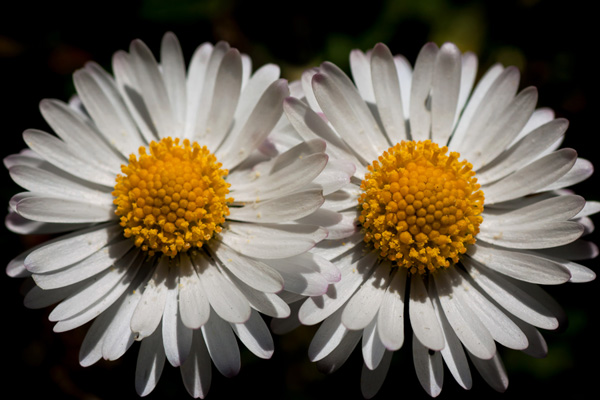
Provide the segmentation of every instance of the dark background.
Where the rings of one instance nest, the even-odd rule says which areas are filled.
[[[93,2],[59,1],[32,1],[0,6],[0,101],[1,157],[17,152],[24,146],[20,133],[27,128],[48,129],[37,108],[41,98],[68,99],[74,92],[70,74],[90,59],[110,70],[111,55],[118,49],[127,49],[132,39],[142,38],[157,55],[162,35],[169,29],[179,36],[187,62],[199,43],[224,39],[253,58],[254,68],[269,62],[281,64],[283,77],[293,81],[305,69],[329,59],[348,71],[348,54],[352,48],[368,49],[378,42],[385,42],[394,53],[402,53],[413,63],[423,43],[453,41],[464,51],[471,50],[480,56],[480,74],[495,62],[518,66],[522,74],[521,88],[532,85],[539,87],[539,105],[553,108],[558,116],[568,118],[571,123],[564,146],[576,148],[580,155],[598,164],[597,150],[598,70],[596,59],[598,28],[590,3],[582,0],[560,1],[529,0],[513,1],[438,0],[418,1],[371,0],[354,5],[350,2],[304,1],[299,3],[276,1],[161,0],[125,1],[106,0]],[[134,378],[137,344],[119,360],[83,368],[78,365],[78,350],[88,326],[56,335],[47,321],[48,310],[28,310],[22,305],[21,280],[0,276],[2,288],[2,359],[7,370],[2,374],[3,393],[26,399],[43,396],[65,399],[135,399]],[[515,351],[501,349],[511,382],[505,395],[497,395],[474,371],[474,387],[468,393],[457,385],[447,370],[441,398],[457,396],[461,398],[576,395],[594,388],[597,378],[599,312],[597,306],[598,281],[585,284],[568,284],[548,289],[565,308],[570,324],[556,332],[544,333],[550,349],[547,359],[536,360]],[[250,395],[262,398],[297,399],[360,398],[361,355],[356,352],[341,370],[327,377],[307,360],[306,350],[315,328],[307,327],[277,338],[273,360],[259,360],[244,349],[240,375],[228,380],[214,370],[209,398],[229,398]],[[395,356],[388,377],[377,398],[428,398],[416,379],[408,342]],[[167,365],[156,389],[148,399],[188,398],[177,369]],[[43,237],[19,237],[1,227],[2,265]],[[589,199],[600,200],[597,174],[574,189]],[[1,175],[0,200],[4,205],[19,189],[4,171]],[[597,271],[598,259],[583,263]],[[591,239],[599,243],[597,232]]]

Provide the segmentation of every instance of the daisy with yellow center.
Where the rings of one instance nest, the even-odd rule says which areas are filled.
[[[309,298],[297,304],[299,321],[305,325],[321,324],[309,348],[309,357],[328,373],[340,367],[359,342],[364,362],[361,383],[364,397],[374,397],[385,379],[393,352],[403,347],[406,335],[410,335],[414,365],[420,384],[433,397],[441,392],[444,362],[459,385],[467,389],[473,384],[468,359],[494,389],[504,392],[509,381],[496,349],[496,343],[542,358],[548,349],[537,329],[555,329],[565,317],[560,308],[538,285],[591,281],[595,276],[591,270],[570,260],[596,257],[596,246],[580,238],[592,224],[587,216],[600,210],[599,204],[558,190],[586,179],[592,172],[591,162],[578,158],[574,149],[558,149],[568,124],[545,109],[536,110],[537,91],[529,87],[518,93],[519,73],[514,67],[493,66],[474,87],[478,61],[472,53],[463,54],[451,43],[439,47],[431,42],[422,48],[413,68],[403,56],[395,56],[381,43],[369,52],[352,51],[350,61],[354,82],[333,64],[325,62],[318,68],[304,72],[301,82],[305,98],[287,98],[283,109],[301,139],[324,138],[332,162],[349,161],[357,168],[350,184],[326,196],[323,208],[341,213],[346,236],[320,242],[311,252],[323,256],[339,267],[343,277],[323,295]],[[275,324],[276,331],[285,332],[291,325]],[[348,229],[348,221],[354,221],[354,229]]]
[[[325,258],[305,252],[327,236],[327,230],[309,221],[324,202],[323,193],[333,192],[351,180],[348,173],[324,173],[328,159],[323,139],[301,142],[278,155],[268,151],[270,144],[265,141],[281,118],[283,99],[290,93],[286,81],[279,79],[279,67],[267,64],[251,75],[249,58],[223,42],[199,46],[186,70],[178,40],[170,33],[163,36],[160,65],[145,44],[135,39],[128,52],[118,51],[113,58],[114,77],[92,62],[73,75],[78,97],[70,104],[54,100],[41,101],[42,114],[57,136],[37,130],[27,130],[23,137],[30,149],[4,159],[13,180],[26,190],[12,198],[6,227],[20,234],[69,232],[15,257],[6,270],[12,276],[32,276],[36,284],[25,298],[26,306],[36,308],[58,303],[49,316],[57,332],[71,330],[94,319],[80,351],[80,362],[84,367],[103,359],[113,360],[122,356],[135,340],[141,341],[135,378],[136,391],[143,396],[154,390],[166,361],[180,368],[186,390],[194,397],[205,397],[210,385],[212,362],[223,375],[230,377],[238,373],[241,363],[238,340],[258,357],[269,358],[274,351],[272,338],[260,313],[279,319],[290,315],[290,307],[276,294],[284,289],[296,296],[319,295],[340,278],[338,269]]]

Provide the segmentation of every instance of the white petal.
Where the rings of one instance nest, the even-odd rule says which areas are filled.
[[[210,110],[207,115],[204,127],[198,127],[193,138],[196,141],[205,145],[213,152],[215,151],[229,132],[234,121],[234,113],[237,107],[241,91],[242,79],[242,64],[240,52],[235,49],[231,49],[224,56],[219,67],[218,72],[215,78],[213,93],[204,93],[205,96],[212,96],[210,104]]]
[[[212,368],[211,359],[205,344],[201,330],[195,330],[193,334],[192,350],[185,362],[181,367],[182,378],[185,386],[189,394],[195,398],[204,398],[209,391],[212,374]]]
[[[477,178],[479,183],[484,185],[504,177],[528,164],[539,155],[549,148],[554,143],[558,140],[563,137],[569,122],[565,119],[555,119],[541,126],[530,133],[506,150],[495,159],[484,167],[477,171]]]
[[[490,270],[466,257],[462,263],[466,267],[467,271],[483,290],[499,304],[512,314],[534,326],[546,329],[556,329],[558,326],[558,321],[551,311],[538,301],[529,293],[519,288],[506,278],[501,275]]]
[[[472,164],[475,171],[488,163],[502,153],[511,143],[526,123],[534,110],[537,100],[537,90],[533,87],[528,87],[521,92],[500,112],[495,115],[490,115],[490,120],[486,122],[484,131],[479,135],[478,139],[464,156]]]
[[[169,271],[169,258],[163,257],[158,263],[152,276],[145,288],[141,298],[131,319],[131,329],[136,335],[136,340],[141,340],[151,335],[156,329],[160,323],[162,318],[169,291],[174,290],[173,283],[168,283]]]
[[[441,350],[444,346],[444,338],[429,294],[421,276],[415,274],[410,277],[410,291],[409,314],[410,322],[415,336],[418,337],[420,342],[430,349],[435,350]]]
[[[314,335],[308,349],[308,356],[311,361],[315,362],[321,360],[327,356],[337,348],[348,333],[349,331],[341,322],[341,310],[334,313],[323,321]]]
[[[165,356],[162,338],[161,329],[156,329],[151,336],[142,341],[138,355],[135,377],[135,388],[139,396],[145,396],[152,392],[159,380],[165,363]]]
[[[230,325],[213,312],[207,323],[201,328],[209,354],[219,372],[227,377],[232,377],[238,374],[241,364],[240,355],[238,345],[234,334]]]
[[[77,231],[57,238],[47,242],[27,256],[25,260],[25,264],[28,270],[34,273],[45,273],[59,269],[79,261],[91,255],[107,245],[112,240],[120,234],[121,228],[116,224],[105,224]]]
[[[219,262],[243,282],[257,290],[265,292],[274,293],[281,291],[284,285],[284,281],[281,275],[275,270],[261,261],[246,257],[241,255],[223,243],[212,241],[209,245],[212,253]]]
[[[152,53],[142,41],[138,40],[133,40],[130,46],[130,51],[132,58],[132,65],[136,74],[137,82],[139,88],[144,102],[148,110],[150,118],[154,124],[159,137],[178,136],[177,127],[174,119],[171,105],[169,101],[169,95],[165,86],[164,80],[157,63]]]
[[[480,227],[481,231],[478,235],[478,239],[501,246],[519,249],[541,249],[554,247],[564,245],[572,242],[576,240],[584,233],[584,226],[574,221],[559,221],[557,222],[541,223],[512,227],[501,227],[496,229]]]
[[[293,256],[304,252],[312,248],[317,243],[326,237],[327,233],[324,229],[316,226],[308,225],[243,223],[229,222],[227,231],[222,233],[221,241],[236,251],[246,256],[267,259],[284,258]]]
[[[371,70],[372,88],[376,101],[377,109],[381,118],[387,136],[390,143],[398,143],[403,140],[407,139],[405,118],[403,112],[403,106],[398,75],[392,54],[385,44],[378,43],[374,48],[371,57]]]
[[[321,189],[313,189],[294,193],[268,200],[254,202],[241,207],[231,207],[228,219],[233,220],[251,222],[262,222],[266,223],[273,222],[285,222],[298,219],[308,215],[317,210],[323,204],[324,200]]]
[[[594,170],[593,165],[590,161],[580,158],[578,158],[572,168],[564,175],[549,185],[543,188],[545,191],[562,189],[563,188],[574,185],[587,179],[593,174]]]
[[[475,115],[480,103],[491,86],[502,73],[505,69],[499,64],[495,64],[484,74],[477,84],[472,94],[470,94],[468,102],[457,122],[457,125],[454,133],[448,146],[450,150],[457,151],[465,138],[466,131]]]
[[[381,361],[386,351],[385,347],[379,338],[377,323],[376,319],[373,319],[363,331],[362,348],[363,359],[368,369],[376,369]]]
[[[467,358],[465,352],[461,343],[445,316],[439,300],[436,296],[432,301],[444,336],[445,346],[440,352],[449,370],[459,385],[468,390],[472,387],[472,379]]]
[[[439,50],[436,57],[432,76],[431,113],[431,129],[432,139],[435,143],[446,144],[452,132],[457,107],[461,81],[461,54],[459,49],[452,43],[445,43]]]
[[[348,331],[347,335],[342,340],[338,346],[326,357],[318,361],[317,362],[317,369],[324,373],[332,373],[344,364],[356,346],[361,337],[361,331]]]
[[[339,260],[337,264],[341,271],[342,275],[341,281],[330,286],[326,294],[321,296],[311,297],[306,300],[299,311],[299,318],[302,323],[306,325],[313,325],[325,319],[343,305],[354,293],[364,280],[368,279],[373,269],[377,264],[377,254],[374,252],[370,252],[359,258],[354,254],[351,254]]]
[[[67,146],[65,142],[45,132],[30,129],[23,132],[23,138],[27,145],[51,164],[66,172],[82,179],[109,187],[113,187],[115,183],[115,176],[107,171],[102,170],[80,158],[80,156]]]
[[[414,67],[410,99],[410,110],[409,114],[410,118],[411,135],[412,139],[416,141],[429,139],[431,130],[431,114],[427,105],[431,90],[435,61],[438,51],[438,47],[433,43],[428,43],[423,46],[418,55]],[[370,159],[373,161],[376,157]]]
[[[366,101],[371,103],[375,103],[375,96],[372,81],[371,62],[373,51],[366,54],[360,50],[355,49],[350,52],[349,62],[350,60],[350,68],[354,82],[362,98]],[[376,48],[379,46],[386,46],[381,44],[377,44]]]
[[[436,397],[441,393],[443,382],[443,366],[442,357],[439,351],[436,351],[431,354],[429,348],[428,348],[420,342],[416,335],[414,335],[412,349],[415,371],[421,385],[428,394],[432,397]]]
[[[259,314],[259,313],[253,310],[248,321],[242,324],[230,324],[233,330],[240,340],[252,353],[258,357],[265,359],[270,359],[274,351],[274,345],[273,340],[267,326]]]
[[[571,276],[570,282],[576,283],[589,282],[596,278],[595,272],[588,268],[582,265],[572,262],[562,262],[563,267],[565,267],[569,272]]]
[[[192,343],[192,330],[184,325],[181,318],[178,305],[179,289],[172,289],[168,291],[162,319],[162,327],[163,341],[165,350],[165,354],[170,364],[176,367],[181,366],[185,361],[190,351]],[[179,276],[168,278],[179,288]],[[179,274],[176,268],[172,268],[175,270],[170,272],[171,275]]]
[[[250,307],[247,300],[236,286],[228,279],[223,274],[217,265],[212,263],[204,256],[199,254],[192,259],[197,270],[202,286],[211,305],[219,318],[222,318],[229,322],[240,323],[244,322],[250,317]]]
[[[404,268],[400,268],[395,273],[387,289],[377,316],[377,323],[380,340],[388,350],[397,350],[401,348],[404,342],[404,313],[407,270]]]
[[[360,149],[360,155],[363,160],[371,160],[376,158],[380,153],[375,143],[370,140],[373,135],[369,133],[372,128],[376,123],[371,115],[368,117],[368,121],[363,122],[359,119],[364,113],[358,115],[354,113],[352,106],[344,96],[341,89],[336,84],[335,80],[328,75],[316,74],[312,80],[312,87],[316,97],[328,120],[350,148]],[[385,150],[385,140],[380,132],[382,143],[380,146],[382,151]],[[363,107],[367,106],[363,100]],[[351,88],[346,91],[351,91]]]
[[[571,276],[568,269],[562,266],[560,263],[533,253],[505,249],[489,245],[482,241],[470,247],[468,251],[469,256],[491,269],[511,277],[528,282],[542,284],[559,284],[564,283],[570,280]]]
[[[483,188],[486,199],[486,203],[491,204],[518,198],[535,192],[543,189],[567,173],[575,163],[578,154],[573,149],[562,149],[531,163],[525,167],[506,177],[498,181]]]
[[[471,361],[487,383],[495,390],[499,392],[503,392],[507,389],[509,381],[503,364],[499,355],[497,354],[491,359],[487,360],[479,358],[469,353]]]
[[[371,276],[363,282],[361,286],[350,299],[345,306],[342,315],[342,322],[348,329],[355,330],[364,329],[376,316],[382,303],[384,295],[387,289],[391,279],[391,264],[387,262],[379,265]]]
[[[88,63],[85,69],[74,72],[73,79],[77,92],[87,111],[106,140],[124,156],[126,157],[143,143],[135,125],[126,109],[125,105],[115,86],[113,79],[98,64]]]
[[[163,37],[161,44],[161,61],[162,73],[173,113],[174,119],[177,123],[178,127],[182,127],[185,121],[186,103],[187,96],[186,91],[186,76],[185,65],[182,50],[177,38],[172,32],[167,32]]]
[[[348,238],[356,233],[358,230],[356,223],[356,211],[342,212],[337,212],[321,208],[308,216],[298,220],[296,222],[304,224],[314,225],[318,225],[328,230],[327,241]]]
[[[62,139],[79,154],[84,154],[86,159],[92,159],[98,165],[108,169],[116,174],[120,172],[119,167],[124,160],[101,139],[101,135],[92,125],[89,120],[86,120],[79,114],[66,104],[57,100],[46,99],[41,101],[40,106],[40,110],[47,122],[57,134]]]
[[[179,267],[180,271],[179,280],[179,311],[183,324],[191,329],[197,329],[206,323],[210,314],[210,304],[206,294],[203,289],[200,279],[189,258],[186,254],[180,255]]]
[[[109,329],[111,323],[119,306],[119,302],[116,302],[98,317],[94,321],[88,330],[81,345],[79,353],[79,361],[81,366],[89,366],[100,360],[102,357],[102,346]]]
[[[100,187],[89,187],[67,178],[52,173],[44,170],[28,166],[14,166],[9,171],[12,179],[20,186],[33,192],[54,197],[63,198],[68,201],[74,199],[92,203],[104,206],[112,207],[113,196],[109,192],[104,190]]]
[[[562,195],[543,199],[534,203],[506,212],[503,210],[495,210],[492,208],[485,211],[483,215],[484,221],[481,225],[488,229],[495,227],[499,230],[505,227],[532,224],[543,222],[562,221],[568,220],[575,217],[582,210],[586,203],[585,199],[579,196],[573,195]]]
[[[462,156],[469,160],[476,157],[480,150],[479,145],[479,137],[488,133],[489,127],[498,116],[513,99],[517,91],[518,87],[520,74],[516,67],[508,67],[496,78],[483,97],[477,107],[462,137],[463,140],[459,143],[453,143],[452,149],[460,152]],[[459,130],[462,121],[457,128]]]
[[[133,251],[128,255],[121,259],[115,266],[114,270],[108,270],[87,282],[78,290],[58,305],[49,316],[50,321],[59,321],[54,327],[54,332],[63,332],[81,326],[99,315],[114,303],[125,292],[132,286],[136,287],[142,275],[136,276],[142,261],[138,251]]]
[[[292,162],[285,165],[276,164],[274,168],[267,174],[259,174],[254,181],[248,181],[244,184],[237,184],[232,189],[232,194],[237,202],[251,202],[279,197],[302,189],[316,178],[326,166],[329,157],[323,153],[318,153],[303,157],[298,157]]]
[[[462,297],[463,303],[468,304],[469,307],[489,332],[494,340],[503,345],[509,348],[521,350],[526,348],[528,345],[526,337],[519,327],[489,300],[463,276],[462,272],[454,268],[447,270],[454,285],[453,294]]]
[[[44,289],[51,289],[65,286],[79,282],[105,270],[107,268],[111,267],[133,247],[133,241],[126,239],[119,242],[113,243],[101,249],[90,256],[63,269],[48,273],[38,274],[34,274],[33,277],[37,285]]]
[[[393,353],[389,351],[385,351],[382,359],[376,369],[371,370],[365,365],[363,365],[361,376],[361,394],[367,399],[374,397],[382,386],[388,372]]]
[[[449,273],[439,273],[434,275],[437,294],[444,313],[457,336],[466,348],[473,353],[484,359],[489,359],[493,357],[496,352],[496,348],[495,343],[490,333],[477,316],[471,309],[466,301],[455,295],[454,283]]]
[[[232,169],[243,161],[264,141],[275,126],[282,114],[283,110],[283,99],[289,95],[289,90],[287,84],[284,80],[277,80],[271,84],[263,94],[259,101],[246,121],[241,121],[227,137],[223,143],[217,150],[215,154],[220,161],[229,168]]]
[[[113,205],[109,204],[95,204],[88,202],[48,197],[32,197],[21,200],[17,204],[16,211],[22,216],[26,218],[42,222],[57,223],[86,223],[103,222],[117,219]]]
[[[284,110],[288,120],[302,138],[306,141],[321,138],[327,142],[327,153],[337,159],[349,159],[355,166],[363,164],[354,157],[353,153],[348,146],[340,136],[334,132],[321,116],[311,109],[303,102],[295,98],[289,97],[284,100]]]

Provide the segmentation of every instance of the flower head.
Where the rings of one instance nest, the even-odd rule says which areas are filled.
[[[423,46],[413,69],[403,56],[393,56],[383,43],[368,52],[352,51],[350,58],[354,83],[336,66],[328,62],[304,73],[301,82],[303,98],[287,98],[283,110],[302,139],[319,138],[326,140],[331,161],[350,160],[356,169],[350,184],[327,196],[323,207],[338,211],[355,221],[355,229],[347,237],[320,242],[312,251],[339,266],[343,277],[324,294],[297,303],[299,322],[310,325],[322,322],[310,346],[309,357],[328,373],[341,366],[362,337],[363,372],[362,391],[367,398],[376,394],[385,379],[393,352],[402,347],[410,327],[414,365],[419,381],[432,397],[441,393],[444,362],[459,385],[470,389],[472,382],[468,358],[492,387],[502,392],[509,382],[496,349],[496,343],[537,356],[545,356],[546,344],[537,329],[556,329],[564,316],[558,305],[538,286],[594,280],[595,274],[572,260],[596,257],[596,245],[579,238],[593,226],[587,216],[600,210],[599,206],[563,189],[589,177],[593,166],[570,149],[558,149],[568,124],[547,109],[535,109],[538,95],[534,87],[517,92],[520,74],[516,68],[493,65],[474,87],[478,59],[471,53],[463,54],[450,42],[439,48],[431,43]]]
[[[270,156],[260,147],[282,117],[282,101],[289,93],[287,83],[279,77],[279,67],[267,64],[252,74],[250,59],[225,43],[203,44],[195,51],[187,72],[178,40],[170,33],[163,37],[160,64],[142,41],[133,40],[129,52],[119,51],[113,56],[114,77],[92,62],[74,74],[77,96],[69,105],[57,100],[41,101],[41,113],[58,136],[32,129],[23,134],[29,149],[4,159],[14,181],[27,190],[12,198],[6,226],[17,233],[65,233],[15,258],[6,269],[10,276],[32,276],[36,284],[26,297],[26,306],[43,307],[59,302],[50,314],[56,332],[67,331],[94,319],[80,351],[80,364],[87,366],[101,359],[117,359],[137,340],[141,340],[136,375],[136,389],[141,396],[153,391],[166,361],[180,367],[184,383],[191,396],[204,398],[210,386],[211,360],[224,376],[236,375],[241,365],[237,338],[259,357],[270,358],[274,344],[260,313],[273,317],[288,317],[290,308],[276,293],[284,290],[303,295],[323,294],[330,282],[340,279],[338,271],[327,259],[305,252],[328,235],[319,225],[305,222],[324,203],[323,193],[339,184],[322,175],[328,160],[323,139],[303,142],[276,156]]]

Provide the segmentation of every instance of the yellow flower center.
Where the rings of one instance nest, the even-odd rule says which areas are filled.
[[[168,137],[159,141],[150,143],[150,154],[146,153],[146,148],[140,147],[139,158],[134,154],[130,155],[128,165],[122,165],[121,170],[123,174],[117,176],[113,194],[116,213],[120,217],[120,224],[123,228],[125,237],[133,237],[136,246],[153,256],[157,251],[173,258],[178,252],[184,252],[194,247],[200,247],[211,238],[215,232],[221,232],[221,227],[230,211],[226,205],[234,200],[226,197],[229,192],[229,185],[224,179],[228,172],[206,148],[186,139],[181,146],[179,140]]]
[[[422,274],[451,266],[458,262],[459,255],[465,253],[467,245],[473,244],[482,219],[480,215],[483,210],[484,197],[471,166],[466,160],[459,161],[460,153],[452,152],[428,140],[418,142],[410,141],[397,144],[386,151],[368,167],[368,172],[361,184],[362,193],[359,199],[360,216],[359,221],[363,229],[365,242],[370,243],[378,250],[381,257],[392,261],[395,265],[405,267],[412,273]]]

